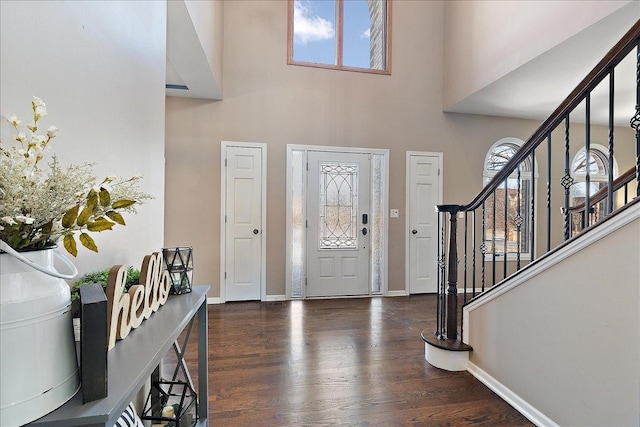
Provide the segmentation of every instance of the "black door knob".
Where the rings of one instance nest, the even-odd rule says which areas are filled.
[[[365,226],[362,230],[363,235],[367,235],[368,230],[367,229]]]
[[[258,229],[254,229],[253,231],[254,232],[252,233],[257,235],[259,232],[259,230]]]
[[[412,234],[415,234],[413,235],[417,234],[417,230],[413,229],[412,232]]]

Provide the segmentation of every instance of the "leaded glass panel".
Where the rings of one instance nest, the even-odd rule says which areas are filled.
[[[358,244],[357,213],[358,203],[358,176],[359,164],[353,163],[320,162],[319,219],[319,249],[356,249]]]

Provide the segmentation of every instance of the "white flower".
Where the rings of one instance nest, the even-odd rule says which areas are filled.
[[[39,107],[46,107],[45,103],[39,98],[39,97],[33,96],[32,100],[32,104],[34,108]]]
[[[5,217],[0,218],[0,220],[9,225],[15,225],[16,223],[14,219],[12,217],[8,216],[3,216]]]
[[[35,220],[34,218],[27,217],[22,215],[18,215],[15,219],[18,221],[30,225],[28,224],[33,224]]]
[[[12,115],[6,119],[13,125],[11,126],[17,127],[22,123],[21,121],[17,119],[16,114]]]
[[[54,138],[56,135],[59,129],[55,126],[54,127],[53,125],[49,127],[47,131],[47,136],[50,138]]]
[[[26,138],[26,134],[23,132],[19,132],[15,137],[16,141],[20,142],[24,142],[24,141]]]

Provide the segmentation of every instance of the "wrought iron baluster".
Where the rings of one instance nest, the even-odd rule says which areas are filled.
[[[589,227],[590,223],[590,214],[591,210],[590,195],[590,184],[591,180],[590,173],[590,160],[591,156],[590,149],[591,140],[590,127],[591,93],[588,92],[585,99],[585,151],[586,157],[585,180],[586,191],[585,192],[585,200],[584,223],[583,228]]]
[[[508,230],[508,179],[507,177],[504,182],[505,187],[504,194],[504,228],[503,241],[504,239],[503,248],[503,255],[504,259],[503,264],[503,279],[506,279],[507,275],[507,260],[508,246],[507,244]]]
[[[630,119],[630,126],[635,130],[636,148],[636,197],[640,197],[640,40],[639,38],[637,48],[636,71],[636,114]]]
[[[453,209],[450,213],[449,248],[449,252],[447,281],[448,285],[446,299],[447,311],[446,338],[453,340],[457,339],[457,277],[458,273],[457,268],[458,261],[457,256],[457,210]]]
[[[496,190],[494,190],[492,195],[493,199],[493,204],[492,211],[493,209],[492,222],[492,285],[490,286],[495,286],[496,282],[496,223]]]
[[[536,172],[535,153],[535,149],[533,149],[531,155],[531,186],[529,190],[531,200],[530,209],[530,243],[529,250],[531,262],[535,261],[535,212],[536,208],[535,197],[537,187]]]
[[[476,231],[477,227],[476,226],[476,210],[473,210],[472,213],[472,298],[475,297],[476,287],[476,242],[477,238]]]
[[[480,246],[480,251],[482,256],[481,277],[481,291],[484,292],[485,290],[485,275],[486,263],[485,256],[487,252],[486,235],[486,200],[482,202],[482,216],[481,220],[482,220],[481,226],[482,230],[482,242]]]
[[[570,155],[569,151],[570,145],[569,137],[570,133],[569,115],[567,115],[565,119],[565,164],[564,175],[561,180],[561,184],[564,188],[564,240],[568,240],[570,238],[571,228],[571,214],[569,210],[570,197],[569,194],[570,188],[574,182],[574,178],[570,175]]]
[[[514,219],[514,224],[516,227],[517,248],[516,255],[516,270],[520,270],[521,252],[521,228],[523,222],[521,212],[521,168],[518,164],[517,171],[517,182],[516,205],[516,215]]]
[[[547,137],[547,190],[546,194],[547,198],[546,203],[547,210],[546,241],[546,251],[549,252],[551,247],[551,181],[551,159],[552,161],[551,152],[551,134],[549,133]],[[568,139],[568,127],[565,134]],[[568,117],[567,119],[567,127],[568,125]]]
[[[464,303],[468,302],[467,301],[467,263],[468,241],[468,235],[467,237],[468,229],[468,216],[466,210],[464,213],[464,252],[463,265],[464,283],[463,288],[464,286],[463,299]]]
[[[612,213],[614,208],[613,185],[614,178],[613,174],[614,170],[614,92],[615,88],[614,79],[614,69],[612,66],[609,76],[609,124],[608,147],[609,151],[608,166],[608,189],[607,193],[606,216]]]

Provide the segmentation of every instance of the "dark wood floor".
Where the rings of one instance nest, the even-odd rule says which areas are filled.
[[[435,296],[412,296],[391,298],[319,300],[263,303],[257,302],[231,303],[209,306],[209,423],[214,426],[459,426],[469,425],[523,426],[531,423],[467,372],[447,372],[431,367],[424,359],[424,345],[420,338],[421,329],[435,329]],[[196,373],[196,340],[191,339],[186,358],[192,373]]]

